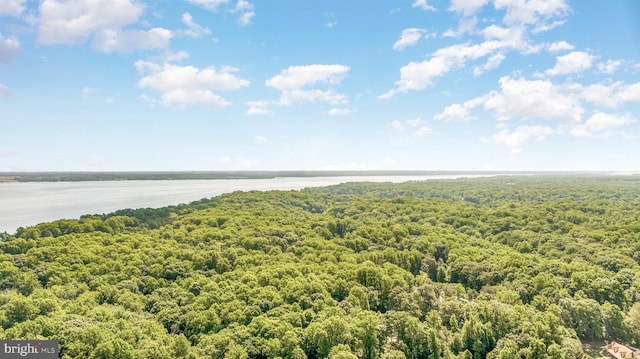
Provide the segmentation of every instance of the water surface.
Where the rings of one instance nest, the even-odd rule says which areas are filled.
[[[67,182],[38,182],[0,183],[0,232],[14,233],[17,228],[65,218],[74,219],[86,214],[102,214],[128,208],[155,208],[186,203],[235,191],[262,190],[296,190],[308,187],[325,186],[348,182],[364,181],[377,182],[399,182],[466,177],[477,177],[485,175],[471,176],[463,175],[386,176],[315,177],[293,177],[266,179],[198,180],[157,180],[123,181]]]

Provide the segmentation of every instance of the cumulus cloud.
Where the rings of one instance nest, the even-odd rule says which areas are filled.
[[[477,119],[477,117],[471,116],[470,111],[472,109],[483,103],[486,97],[482,96],[477,98],[467,101],[463,104],[452,104],[448,106],[440,113],[435,115],[433,119],[439,120],[457,122],[467,122],[471,120]]]
[[[3,0],[0,4],[0,16],[11,16],[16,17],[20,16],[25,9],[26,0]]]
[[[0,63],[5,64],[12,63],[15,58],[20,54],[20,44],[17,39],[9,38],[4,37],[0,32]]]
[[[569,51],[574,49],[574,46],[565,41],[558,41],[560,42],[555,42],[548,45],[547,47],[548,51],[552,52],[565,51]]]
[[[529,80],[521,78],[502,77],[499,81],[501,89],[490,93],[484,97],[484,108],[493,111],[499,120],[509,120],[514,118],[525,119],[533,119],[537,118],[548,119],[561,119],[567,123],[579,123],[584,110],[581,105],[579,99],[570,88],[555,84],[548,80]]]
[[[176,105],[181,107],[190,104],[198,104],[213,107],[221,107],[231,105],[228,101],[218,95],[213,91],[229,91],[236,90],[249,85],[249,81],[238,77],[234,74],[238,70],[232,67],[225,66],[218,68],[212,66],[202,69],[191,66],[180,66],[166,63],[160,64],[142,61],[138,61],[135,65],[138,71],[146,75],[139,80],[138,84],[139,88],[150,88],[161,93],[160,103],[164,105]]]
[[[545,73],[552,76],[557,75],[565,75],[573,73],[581,72],[591,67],[595,58],[594,56],[586,52],[580,51],[574,51],[566,55],[557,57],[556,65],[551,69],[547,70]]]
[[[461,13],[465,16],[471,16],[477,12],[481,8],[490,2],[488,0],[452,0],[448,11],[455,11]]]
[[[619,128],[634,122],[630,116],[618,114],[611,114],[600,112],[598,112],[593,115],[583,124],[578,125],[572,128],[571,133],[572,135],[580,137],[603,136],[607,136],[611,134],[611,132]]]
[[[263,115],[270,114],[273,112],[268,109],[269,103],[268,101],[251,101],[246,103],[249,108],[246,113],[248,115]]]
[[[479,43],[467,42],[441,48],[431,53],[427,59],[419,61],[412,61],[400,68],[400,79],[396,81],[394,88],[378,97],[384,99],[389,98],[399,93],[423,90],[432,85],[437,78],[442,77],[454,70],[464,68],[470,63],[474,64],[473,71],[476,76],[499,66],[507,57],[507,52],[515,50],[525,55],[539,52],[545,49],[556,51],[574,49],[571,45],[563,40],[550,45],[542,43],[538,44],[531,42],[529,38],[530,33],[545,31],[562,24],[571,10],[564,0],[451,0],[448,10],[460,14],[460,24],[457,30],[448,30],[443,33],[442,37],[457,37],[467,34],[484,36],[484,41]],[[580,54],[561,59],[556,68],[549,70],[549,75],[556,75],[587,68],[592,65],[594,58],[586,52]],[[481,30],[475,30],[479,20],[476,14],[491,2],[495,9],[504,13],[502,23],[487,19],[483,19],[482,23],[493,22]],[[419,33],[419,29],[406,29],[394,46],[394,50],[415,45],[423,33]],[[489,57],[483,66],[473,62],[485,57]]]
[[[627,103],[640,102],[640,82],[631,84],[626,84],[620,81],[617,82],[604,84],[604,83],[593,84],[586,86],[577,85],[575,88],[576,95],[585,101],[591,104],[608,107],[616,107]]]
[[[527,1],[517,0],[494,0],[494,5],[497,10],[505,10],[505,15],[502,21],[507,25],[530,24],[535,24],[539,31],[546,28],[550,29],[560,24],[559,23],[554,26],[550,26],[547,21],[554,18],[566,16],[570,9],[565,0],[531,0]],[[559,22],[557,20],[550,24]]]
[[[503,27],[496,25],[490,25],[479,32],[484,36],[486,41],[498,41],[499,46],[495,48],[510,48],[520,50],[529,53],[536,52],[528,42],[525,37],[525,31],[523,27],[515,26],[517,27]]]
[[[125,27],[138,23],[140,17],[144,9],[143,5],[131,0],[43,0],[40,5],[40,19],[38,31],[38,41],[43,44],[83,44],[93,38],[92,44],[96,49],[106,52],[118,51],[129,52],[139,49],[167,48],[172,35],[169,30],[161,28],[154,28],[147,31],[125,29]]]
[[[399,40],[394,43],[393,48],[395,50],[402,50],[407,47],[416,45],[418,41],[422,38],[425,31],[424,29],[416,28],[410,28],[403,30]]]
[[[622,65],[622,61],[616,60],[608,60],[605,62],[601,62],[597,64],[597,68],[599,72],[606,74],[612,74]]]
[[[283,70],[277,75],[267,80],[265,85],[281,91],[280,105],[290,105],[296,102],[326,102],[331,104],[346,103],[347,99],[345,95],[335,92],[330,88],[325,90],[315,89],[309,89],[309,87],[318,85],[333,86],[338,85],[347,75],[350,70],[348,66],[335,64],[331,65],[314,64],[305,66],[292,66]]]
[[[583,116],[587,108],[601,107],[614,108],[630,103],[640,103],[640,82],[629,84],[621,82],[592,84],[587,86],[575,83],[557,84],[549,80],[532,80],[521,78],[504,77],[499,80],[500,89],[472,99],[460,104],[456,103],[446,106],[443,111],[433,117],[436,120],[465,122],[477,118],[472,115],[471,110],[481,106],[485,110],[493,112],[493,117],[502,122],[509,121],[531,121],[539,119],[559,122],[558,129],[567,130],[576,135],[587,136],[602,132],[601,128],[595,125],[605,123],[605,117],[601,114],[583,123]],[[607,117],[607,124],[626,124],[630,120],[627,115],[614,114]],[[503,137],[512,132],[503,132]]]
[[[522,152],[524,144],[531,139],[542,140],[546,137],[554,133],[553,128],[546,126],[532,125],[534,126],[519,126],[514,130],[506,128],[491,137],[490,142],[503,145],[509,148],[513,154]]]
[[[143,11],[143,5],[127,0],[71,0],[67,1],[53,0],[42,0],[40,7],[40,24],[38,34],[39,41],[44,44],[81,44],[87,41],[93,33],[105,29],[117,29],[130,24],[136,23]]]
[[[427,0],[416,0],[412,3],[412,7],[419,8],[426,11],[436,11],[436,8],[432,7],[434,6],[429,5]]]

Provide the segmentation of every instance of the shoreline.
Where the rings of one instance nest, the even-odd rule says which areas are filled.
[[[330,177],[346,177],[411,176],[472,176],[529,175],[552,176],[588,176],[639,175],[640,171],[506,171],[456,170],[328,170],[267,170],[263,171],[253,170],[245,171],[94,171],[58,171],[18,172],[0,172],[0,183],[49,182],[125,181],[140,180],[150,181],[165,180],[213,180],[224,179],[228,180],[253,179],[295,178]]]

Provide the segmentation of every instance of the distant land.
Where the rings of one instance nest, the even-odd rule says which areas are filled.
[[[451,170],[441,171],[397,170],[341,170],[335,171],[313,170],[300,170],[268,171],[263,171],[114,171],[96,172],[86,171],[58,172],[54,171],[44,172],[0,172],[0,183],[7,182],[62,182],[85,181],[116,181],[139,180],[201,180],[224,179],[264,179],[290,177],[329,177],[352,176],[435,176],[458,175],[537,175],[556,176],[579,175],[613,175],[618,173],[611,171],[471,171],[455,171]],[[620,173],[621,174],[637,174],[630,172]]]

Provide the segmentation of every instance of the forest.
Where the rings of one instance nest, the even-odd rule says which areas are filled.
[[[598,358],[601,346],[612,340],[640,346],[640,176],[499,176],[484,178],[398,183],[352,183],[296,191],[236,192],[187,204],[157,209],[127,209],[108,214],[61,220],[18,229],[17,233],[0,237],[0,339],[46,339],[59,341],[60,358],[120,359],[125,358],[296,358],[477,359]]]

